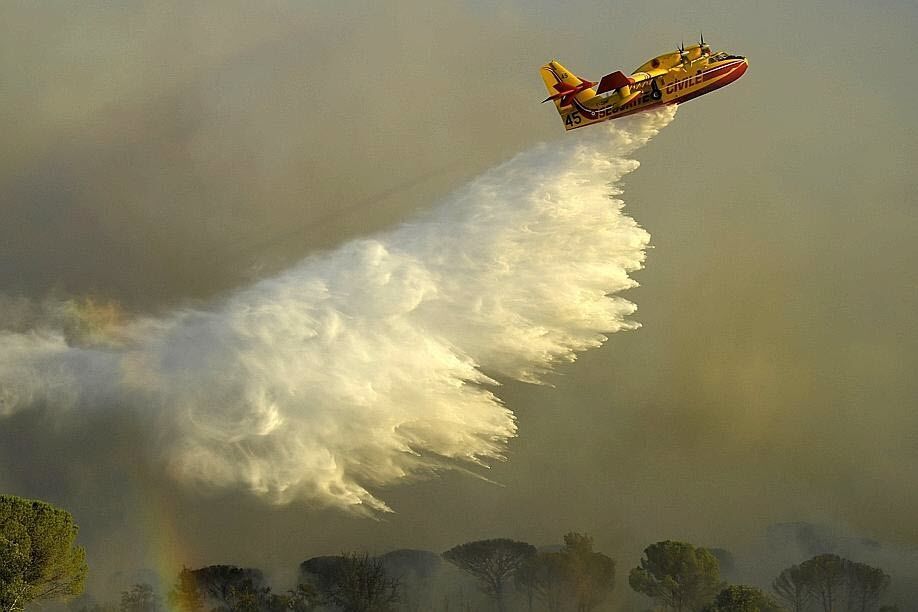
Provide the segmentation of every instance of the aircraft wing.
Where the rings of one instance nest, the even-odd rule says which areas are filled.
[[[635,83],[646,81],[666,75],[668,73],[668,69],[662,68],[652,68],[643,72],[636,72],[631,75]]]
[[[621,88],[650,80],[667,74],[668,70],[663,68],[650,69],[646,72],[635,72],[629,77],[618,71],[606,75],[600,80],[596,94],[601,94]]]
[[[625,86],[629,86],[635,82],[632,78],[628,77],[618,70],[616,72],[605,75],[600,81],[596,94],[602,94]]]

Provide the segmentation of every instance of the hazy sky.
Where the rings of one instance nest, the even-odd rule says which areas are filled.
[[[702,30],[712,46],[750,57],[748,74],[732,86],[680,108],[674,122],[637,155],[642,167],[626,180],[627,212],[651,233],[653,248],[628,298],[637,303],[641,330],[620,334],[551,377],[552,387],[507,382],[498,394],[518,416],[519,436],[489,475],[499,486],[457,473],[384,491],[395,513],[378,522],[296,504],[279,508],[234,490],[205,494],[176,485],[133,452],[143,434],[129,419],[32,411],[0,421],[0,484],[4,491],[58,502],[75,513],[93,567],[155,567],[159,537],[181,543],[180,560],[189,565],[231,561],[282,572],[309,556],[358,547],[444,549],[461,541],[499,535],[551,544],[567,529],[585,530],[618,558],[623,575],[648,542],[672,537],[739,550],[754,550],[769,523],[804,520],[831,524],[906,550],[916,546],[918,451],[918,189],[915,115],[918,9],[913,2],[728,2],[408,3],[139,3],[4,3],[0,11],[0,119],[5,145],[0,153],[0,284],[7,328],[27,328],[30,309],[15,300],[90,295],[120,303],[129,315],[158,313],[176,305],[205,301],[340,242],[405,221],[481,171],[540,141],[570,140],[545,98],[537,67],[553,57],[587,78],[636,66]]]

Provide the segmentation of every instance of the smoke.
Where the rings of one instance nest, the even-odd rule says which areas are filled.
[[[601,345],[608,333],[637,327],[629,318],[636,306],[616,294],[637,284],[628,275],[642,266],[649,235],[621,210],[619,180],[639,165],[627,157],[673,119],[674,108],[573,134],[560,145],[535,147],[475,179],[428,213],[389,232],[347,243],[324,255],[311,257],[282,273],[239,290],[206,308],[185,308],[160,317],[143,317],[124,323],[117,307],[89,301],[77,309],[83,332],[75,334],[61,325],[34,325],[29,331],[7,330],[0,335],[0,416],[40,405],[60,411],[124,410],[148,428],[148,450],[182,481],[221,487],[243,487],[279,503],[296,499],[353,510],[389,510],[371,489],[465,465],[482,465],[503,458],[506,441],[516,434],[515,417],[493,392],[500,377],[541,383],[557,361],[574,361],[577,352]]]

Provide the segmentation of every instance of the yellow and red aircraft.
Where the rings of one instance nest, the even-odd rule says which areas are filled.
[[[651,109],[663,105],[682,103],[720,88],[740,78],[748,69],[748,60],[744,57],[723,52],[713,53],[710,46],[705,43],[702,35],[700,43],[687,48],[681,45],[677,51],[660,55],[645,63],[628,76],[619,71],[605,75],[598,84],[578,77],[555,60],[541,67],[540,72],[550,95],[543,102],[553,100],[567,131],[573,129]]]

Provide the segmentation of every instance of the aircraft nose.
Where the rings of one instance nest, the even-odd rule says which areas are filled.
[[[737,74],[736,78],[738,78],[745,74],[747,70],[749,65],[748,58],[743,57],[742,64],[736,69]]]

